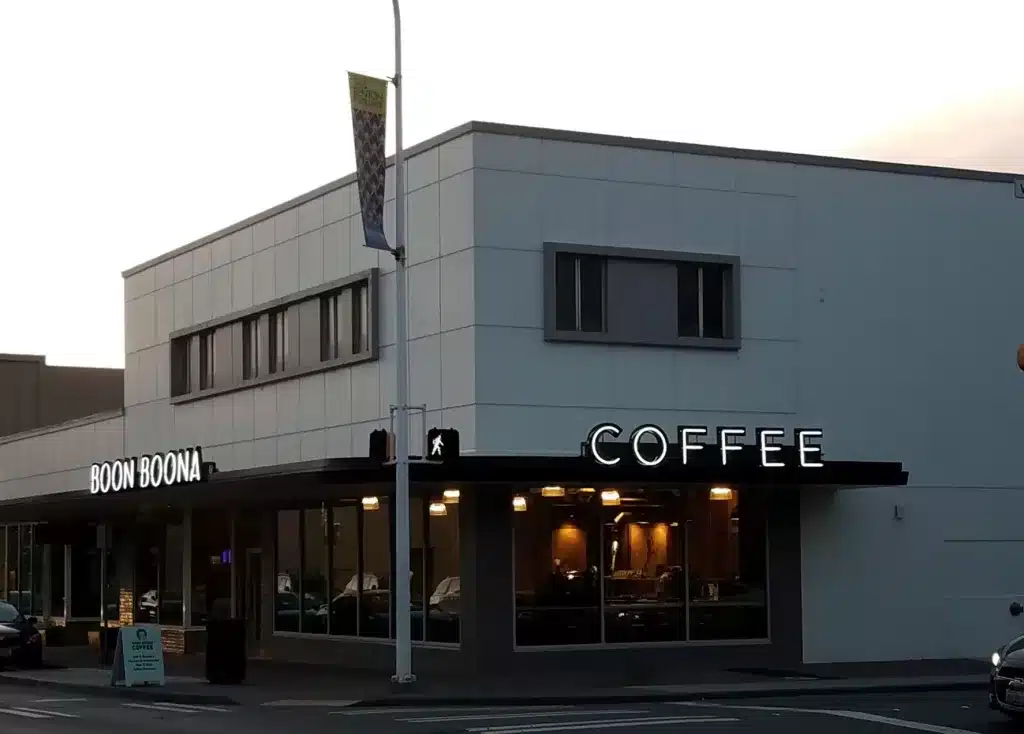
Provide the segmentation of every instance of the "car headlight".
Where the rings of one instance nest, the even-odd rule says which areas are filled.
[[[994,667],[998,667],[1002,660],[1000,653],[997,651],[992,653],[991,662]]]

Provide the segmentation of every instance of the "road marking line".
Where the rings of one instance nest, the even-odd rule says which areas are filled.
[[[270,707],[327,707],[340,708],[354,705],[361,702],[358,700],[304,700],[282,699],[262,703],[261,706]]]
[[[46,715],[17,710],[15,709],[0,708],[0,714],[7,714],[24,717],[24,718],[41,719],[47,719],[51,716]]]
[[[176,704],[168,702],[160,702],[158,703],[121,703],[123,707],[144,709],[178,713],[202,713],[206,711],[227,711],[226,709],[222,709],[199,707],[191,707],[180,704]]]
[[[43,698],[31,700],[31,703],[61,703],[84,702],[89,700],[86,698]]]
[[[695,702],[672,702],[677,705],[681,705],[694,707],[751,710],[825,715],[884,724],[897,727],[940,734],[972,734],[970,730],[960,729],[945,726],[854,711],[826,709],[814,709],[771,706],[753,706],[749,705],[733,706],[722,704]]]
[[[341,711],[330,711],[329,715],[352,716],[423,713],[466,712],[490,712],[497,713],[503,711],[519,712],[524,711],[535,711],[539,712],[568,709],[572,706],[517,707],[513,706],[497,707],[421,707],[417,708],[411,707],[395,707],[369,708]]]
[[[625,714],[643,714],[650,713],[649,710],[638,710],[620,709],[618,710],[589,710],[567,711],[540,711],[524,713],[495,712],[484,714],[478,714],[413,718],[400,718],[395,720],[400,722],[409,723],[449,722],[490,719],[499,719],[503,720],[512,719],[546,717],[553,717]]]
[[[79,718],[79,716],[77,715],[64,712],[46,710],[20,706],[17,706],[13,709],[20,711],[51,716],[66,718]]]
[[[183,711],[194,712],[214,711],[215,712],[229,712],[229,709],[221,707],[209,705],[202,705],[184,704],[167,701],[157,701],[158,704],[179,709]]]
[[[726,718],[705,716],[695,717],[657,717],[616,720],[599,720],[580,722],[569,722],[526,724],[507,726],[470,728],[465,731],[483,734],[523,734],[591,729],[597,727],[602,729],[696,723],[715,723],[738,722],[738,718]]]

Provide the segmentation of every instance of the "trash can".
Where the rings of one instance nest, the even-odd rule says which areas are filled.
[[[212,684],[239,684],[244,682],[246,674],[246,645],[245,620],[240,618],[212,619],[207,622],[206,656],[206,679]]]

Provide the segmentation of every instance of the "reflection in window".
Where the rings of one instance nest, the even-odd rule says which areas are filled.
[[[192,625],[199,626],[204,625],[211,619],[225,619],[231,616],[231,579],[230,518],[227,512],[219,510],[203,511],[194,511],[192,517]]]
[[[515,514],[516,643],[520,646],[767,638],[767,564],[764,502],[754,493],[741,499],[739,491],[723,490],[713,494],[705,490],[619,491],[620,503],[603,507],[599,493],[552,488],[528,494],[526,510]]]
[[[327,634],[327,580],[328,527],[330,527],[329,510],[325,505],[314,509],[303,510],[304,523],[302,528],[303,538],[302,581],[300,602],[302,610],[300,617],[300,631],[310,633]]]
[[[452,495],[446,503],[443,498],[436,498],[429,503],[428,510],[427,538],[429,546],[426,558],[427,566],[427,617],[426,640],[434,642],[458,643],[460,639],[460,598],[459,507],[456,495]]]
[[[527,512],[515,512],[515,538],[516,640],[518,645],[555,645],[596,643],[600,641],[600,501],[595,495],[581,493],[546,499],[535,495],[528,500]]]
[[[362,554],[363,566],[359,624],[359,636],[386,638],[390,636],[391,602],[390,589],[391,559],[390,505],[386,497],[376,498],[364,498],[362,505],[363,522],[362,529]]]
[[[136,603],[135,618],[138,623],[156,624],[160,623],[158,593],[161,568],[161,539],[163,527],[154,525],[140,525],[136,527],[135,560],[135,573]]]
[[[300,628],[299,621],[300,609],[299,598],[301,571],[300,516],[298,510],[278,511],[276,554],[276,594],[274,630],[298,632]]]
[[[7,531],[6,600],[18,609],[20,602],[20,587],[19,564],[20,557],[18,539],[19,541],[19,528],[15,526],[8,526]]]
[[[50,579],[50,614],[54,617],[65,617],[65,589],[64,582],[66,570],[65,565],[65,546],[61,544],[55,544],[51,546],[49,567]],[[2,563],[2,551],[0,551],[0,563]]]
[[[156,600],[159,606],[160,624],[178,626],[183,624],[183,575],[184,553],[184,526],[180,523],[166,525],[162,532],[165,536],[161,572],[159,592]]]
[[[360,545],[359,541],[360,505],[354,502],[333,508],[332,524],[333,528],[332,542],[330,630],[331,635],[357,636],[357,627],[359,596],[359,586],[358,582]]]
[[[410,497],[410,623],[412,640],[422,641],[424,633],[424,595],[426,586],[427,556],[425,549],[425,516],[426,508],[421,497]],[[395,634],[394,628],[391,635]]]

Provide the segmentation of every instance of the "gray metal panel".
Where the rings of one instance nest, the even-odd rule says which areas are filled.
[[[213,336],[214,362],[214,372],[213,387],[232,384],[234,380],[234,356],[232,346],[232,330],[230,326],[215,329]]]
[[[292,346],[293,351],[298,353],[298,366],[307,367],[319,364],[321,360],[321,335],[320,312],[320,299],[314,298],[301,303],[289,311],[289,318],[294,310],[298,326]]]
[[[741,345],[741,294],[740,285],[741,265],[739,257],[725,255],[545,242],[543,254],[544,271],[543,278],[544,337],[546,341],[609,344],[637,346],[738,350]],[[631,261],[636,263],[665,264],[674,265],[682,262],[727,264],[733,269],[733,285],[731,292],[731,306],[728,311],[733,338],[728,339],[711,339],[675,336],[675,331],[664,337],[651,336],[642,322],[635,331],[631,325],[628,330],[612,332],[610,328],[604,333],[565,331],[556,330],[555,311],[555,256],[560,252],[602,256],[609,259],[609,272],[615,269],[613,261]],[[659,308],[671,312],[673,323],[677,317],[676,290],[673,286],[669,300]],[[606,299],[609,313],[605,320],[612,324],[611,303]],[[624,319],[617,319],[618,328],[623,328]],[[652,307],[644,300],[647,308]]]
[[[243,364],[245,357],[243,350],[243,326],[242,322],[234,322],[230,327],[231,350],[232,356],[232,382],[237,383],[243,381]]]
[[[606,275],[607,288],[606,297],[607,310],[606,319],[608,336],[613,339],[620,335],[624,339],[657,342],[674,341],[678,338],[677,317],[677,277],[675,264],[648,260],[613,259],[608,261]]]

